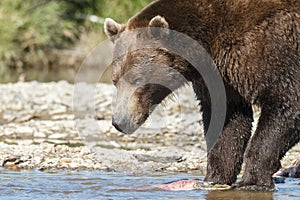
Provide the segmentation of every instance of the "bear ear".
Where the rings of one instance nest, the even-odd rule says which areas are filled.
[[[149,23],[149,28],[150,26],[149,32],[151,36],[152,37],[157,39],[167,35],[169,34],[169,25],[165,18],[158,15],[151,19]]]
[[[121,24],[120,24],[116,22],[112,19],[110,18],[106,18],[104,22],[104,28],[105,34],[106,34],[108,38],[112,39],[112,37],[118,34],[121,28]]]

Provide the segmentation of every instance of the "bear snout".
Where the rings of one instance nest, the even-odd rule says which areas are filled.
[[[119,131],[123,133],[127,133],[126,130],[126,124],[124,120],[116,120],[115,117],[112,117],[112,125]]]
[[[128,124],[126,120],[121,118],[120,119],[115,117],[113,117],[112,120],[112,124],[116,129],[122,133],[128,134],[132,134],[135,130],[136,129],[131,128],[130,124]]]

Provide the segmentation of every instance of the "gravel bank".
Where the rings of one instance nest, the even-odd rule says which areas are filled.
[[[73,101],[74,85],[64,82],[41,83],[35,82],[24,83],[6,84],[0,85],[1,98],[0,103],[0,163],[10,169],[29,169],[36,168],[42,170],[68,169],[109,170],[132,172],[163,171],[184,171],[199,170],[205,174],[206,158],[206,150],[202,128],[199,123],[201,116],[191,88],[186,88],[176,93],[172,100],[167,100],[164,106],[160,106],[142,129],[135,135],[122,135],[111,126],[111,104],[114,93],[114,86],[103,84],[95,86],[83,84],[83,89],[79,95],[80,99],[75,101],[77,109],[75,118],[73,112]],[[296,145],[282,161],[282,165],[286,167],[299,157],[300,145]],[[85,91],[96,88],[93,102],[88,102]]]

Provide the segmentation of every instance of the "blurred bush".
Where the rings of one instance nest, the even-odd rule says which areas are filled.
[[[62,0],[0,0],[0,74],[3,73],[5,67],[22,68],[25,66],[35,66],[39,67],[47,65],[48,62],[46,54],[54,49],[59,49],[68,48],[78,40],[83,32],[88,31],[99,31],[102,24],[95,25],[89,20],[89,16],[94,15],[100,17],[97,19],[102,19],[109,16],[121,22],[125,22],[130,17],[137,12],[144,6],[148,4],[152,0]]]
[[[108,0],[99,0],[97,6],[97,7],[99,11],[99,15],[105,17],[110,17],[120,22],[125,22],[136,13],[143,7],[153,1],[151,0],[116,0],[112,1]]]
[[[76,40],[78,33],[75,24],[70,21],[61,19],[61,15],[65,11],[65,7],[56,1],[46,0],[13,0],[15,1],[7,0],[0,0],[0,57],[3,65],[17,67],[23,67],[23,65],[27,63],[39,65],[44,62],[46,50],[53,48],[64,48]]]

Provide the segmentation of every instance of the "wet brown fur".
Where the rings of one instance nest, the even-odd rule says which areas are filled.
[[[207,174],[205,180],[225,184],[232,184],[236,181],[236,177],[240,171],[242,163],[245,162],[245,172],[241,182],[236,186],[245,188],[255,185],[258,189],[273,188],[272,174],[280,168],[280,160],[290,148],[294,146],[300,139],[300,39],[300,2],[296,0],[174,0],[159,0],[152,3],[131,19],[124,25],[120,31],[129,30],[141,27],[146,27],[152,18],[159,15],[165,18],[171,29],[187,34],[204,46],[211,55],[221,73],[225,84],[227,97],[227,114],[224,129],[219,139],[208,155]],[[201,102],[205,131],[208,127],[210,116],[210,102],[206,87],[201,77],[194,75],[193,70],[185,69],[184,76],[189,78],[192,83],[197,96]],[[262,107],[262,112],[257,129],[251,138],[251,122],[253,121],[252,104]]]

